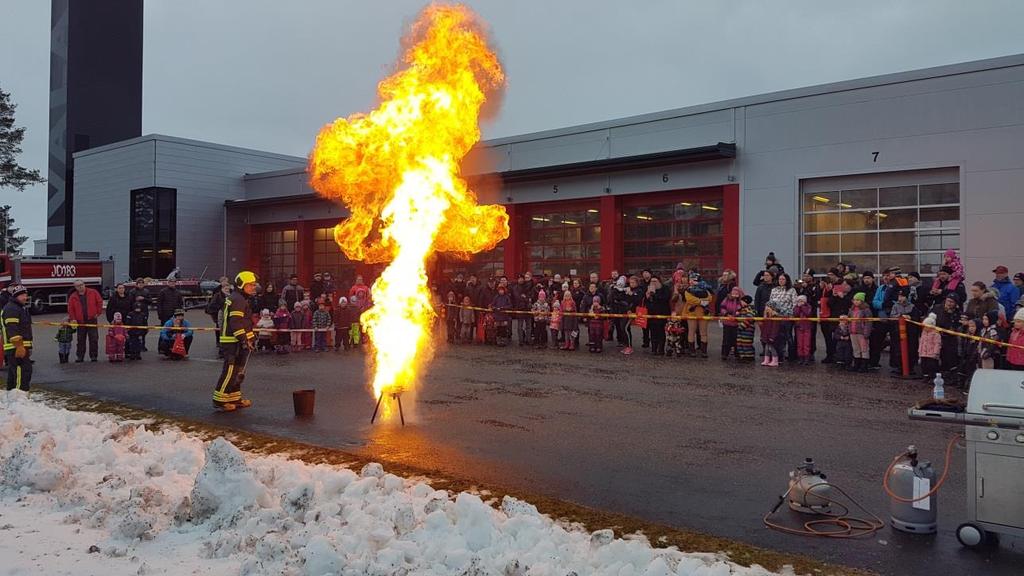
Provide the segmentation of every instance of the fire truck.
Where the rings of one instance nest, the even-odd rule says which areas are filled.
[[[0,289],[4,289],[13,284],[21,284],[29,291],[32,314],[41,314],[54,307],[64,307],[76,281],[81,280],[88,286],[96,289],[105,295],[109,292],[114,276],[114,260],[101,260],[99,254],[94,252],[66,252],[61,256],[11,256],[0,252]]]

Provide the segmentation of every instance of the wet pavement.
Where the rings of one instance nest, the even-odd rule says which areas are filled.
[[[375,400],[368,390],[364,357],[361,352],[254,356],[250,362],[244,390],[256,405],[238,414],[214,413],[209,398],[220,368],[211,333],[198,334],[190,361],[162,361],[151,351],[138,363],[57,364],[52,328],[38,326],[35,382],[50,388],[73,391],[142,408],[344,450],[583,504],[662,523],[886,574],[1015,575],[1024,572],[1024,540],[1004,538],[998,546],[974,551],[961,548],[953,533],[965,516],[964,450],[955,450],[951,474],[939,497],[939,533],[934,536],[908,536],[886,527],[871,538],[848,540],[797,537],[764,529],[760,520],[786,486],[787,473],[806,456],[812,456],[833,481],[885,520],[888,508],[880,479],[891,458],[911,443],[940,470],[946,440],[959,428],[908,421],[905,408],[930,394],[930,387],[916,381],[899,381],[884,375],[847,375],[821,366],[772,369],[711,360],[651,358],[640,351],[628,358],[607,347],[604,354],[474,346],[449,348],[442,342],[417,397],[402,396],[409,425],[369,423]],[[303,388],[316,388],[316,416],[310,420],[293,417],[291,391]],[[191,311],[188,318],[197,325],[209,325],[207,317]],[[799,523],[805,519],[784,511],[779,518]],[[397,408],[388,398],[384,408]]]

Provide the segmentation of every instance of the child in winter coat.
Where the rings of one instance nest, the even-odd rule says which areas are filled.
[[[546,293],[543,289],[538,292],[537,300],[532,306],[531,310],[533,314],[534,334],[534,343],[537,348],[545,348],[547,345],[547,333],[550,316],[550,307],[547,301]]]
[[[772,319],[777,315],[774,309],[770,305],[766,305],[764,313],[765,318],[761,323],[761,340],[764,350],[764,357],[761,366],[777,367],[779,364],[779,360],[775,346],[775,341],[778,336],[779,325],[779,321]]]
[[[351,346],[350,334],[352,321],[352,310],[345,296],[339,297],[337,306],[333,309],[333,319],[335,335],[334,346],[334,350],[338,351],[341,349],[348,350]]]
[[[591,353],[601,353],[603,350],[603,345],[605,333],[605,319],[598,316],[603,312],[600,297],[594,296],[593,300],[589,311],[591,315],[588,319],[588,348]]]
[[[1006,356],[1006,365],[1008,369],[1015,370],[1024,370],[1024,307],[1017,310],[1013,317],[1013,327],[1008,338],[1008,343],[1014,346],[1007,347]]]
[[[327,341],[327,332],[331,331],[332,327],[332,318],[327,306],[326,302],[320,302],[317,309],[312,315],[312,326],[315,331],[314,336],[314,351],[319,352],[326,351]]]
[[[109,362],[121,362],[125,360],[125,355],[127,336],[127,330],[123,323],[123,319],[120,312],[115,312],[113,318],[113,322],[108,331],[106,338],[106,349]]]
[[[936,314],[930,313],[927,318],[923,321],[923,329],[919,341],[918,352],[921,364],[922,373],[926,381],[931,381],[937,372],[940,364],[941,345],[941,335],[936,329]]]
[[[441,308],[445,319],[447,343],[451,344],[456,343],[459,338],[459,315],[460,311],[456,299],[456,295],[454,291],[449,291],[447,297],[446,304]]]
[[[141,353],[144,349],[144,338],[146,334],[145,326],[147,325],[149,317],[149,312],[142,300],[137,300],[132,311],[129,314],[127,319],[128,329],[128,339],[126,345],[126,358],[130,360],[141,360]]]
[[[978,369],[980,362],[980,355],[979,342],[970,338],[960,338],[962,349],[960,353],[960,362],[957,367],[958,383],[960,387],[966,388],[972,377],[974,372]],[[970,319],[966,327],[966,334],[969,336],[980,336],[983,329],[981,320],[975,319]]]
[[[472,344],[476,328],[476,318],[475,311],[471,309],[472,305],[472,301],[470,296],[464,296],[462,304],[462,308],[458,311],[460,340],[464,344]]]
[[[290,336],[287,331],[289,327],[290,315],[285,302],[281,301],[278,308],[272,318],[274,327],[277,331],[274,336],[274,349],[279,354],[287,354],[290,342]]]
[[[811,343],[813,332],[812,318],[813,311],[805,295],[798,295],[796,299],[796,304],[793,311],[794,317],[798,318],[795,326],[798,361],[800,365],[807,365],[812,362],[811,355]]]
[[[551,302],[551,311],[549,325],[551,340],[551,348],[559,348],[559,339],[561,331],[562,314],[560,301],[556,298]]]
[[[686,341],[687,322],[684,318],[686,306],[685,297],[679,284],[673,284],[673,294],[670,297],[670,317],[665,326],[666,338],[666,347],[665,356],[670,357],[674,354],[679,357],[683,357]],[[673,279],[678,275],[682,283],[682,271],[677,270],[679,274],[673,275]]]
[[[579,333],[579,317],[575,315],[576,311],[575,302],[571,293],[567,291],[564,295],[562,303],[562,312],[561,325],[562,339],[563,343],[561,349],[572,351],[576,349],[578,343]]]
[[[304,316],[304,325],[307,329],[312,328],[312,318],[314,306],[309,299],[302,301],[302,307],[301,309]],[[301,334],[302,346],[304,350],[311,350],[313,345],[313,332],[302,332]]]
[[[1000,360],[1001,350],[1002,347],[997,344],[991,342],[977,341],[979,365],[980,368],[992,369],[1001,364]],[[991,311],[981,318],[982,328],[979,335],[983,338],[994,341],[1001,341],[997,326],[999,319],[999,311]]]
[[[954,291],[965,278],[964,272],[964,268],[959,256],[954,249],[950,248],[944,253],[943,262],[943,266],[951,268],[953,271],[945,288],[950,291]],[[940,281],[937,277],[933,282],[932,289],[935,290],[942,288]]]
[[[66,316],[62,322],[58,330],[54,339],[58,344],[59,361],[61,364],[68,363],[72,340],[77,328],[70,323],[70,318]]]
[[[853,363],[848,369],[852,371],[863,372],[868,372],[869,346],[869,340],[872,328],[871,322],[865,319],[872,318],[872,311],[866,300],[865,292],[857,292],[853,298],[853,307],[850,314],[850,338],[853,354]]]
[[[743,295],[740,299],[740,307],[735,315],[737,319],[736,330],[736,353],[739,360],[743,362],[753,362],[755,358],[754,340],[755,328],[755,324],[752,318],[754,317],[753,300],[751,296],[747,295]]]
[[[298,331],[307,328],[306,315],[303,309],[302,302],[295,302],[293,311],[292,311],[289,323],[291,351],[298,352],[302,350],[303,346],[303,333]]]
[[[841,368],[847,368],[853,365],[853,353],[851,340],[849,316],[845,315],[840,315],[838,324],[832,335],[835,345],[835,365]]]
[[[744,296],[743,292],[738,286],[734,286],[720,304],[719,309],[720,315],[727,317],[721,321],[723,332],[721,350],[721,356],[722,360],[727,360],[730,354],[734,352],[739,359],[739,353],[737,345],[738,323],[735,318],[738,314],[743,305],[741,298]]]
[[[265,308],[261,310],[260,318],[256,324],[258,332],[257,350],[269,353],[272,349],[272,343],[274,323],[273,319],[269,310]]]

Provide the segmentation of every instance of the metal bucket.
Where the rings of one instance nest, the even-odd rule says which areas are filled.
[[[293,402],[295,415],[299,417],[308,417],[314,415],[315,397],[315,389],[306,389],[293,391]]]

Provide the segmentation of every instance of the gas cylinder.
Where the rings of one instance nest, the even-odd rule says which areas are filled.
[[[824,514],[830,511],[830,498],[832,498],[832,490],[826,479],[826,475],[816,468],[813,458],[806,458],[803,463],[790,473],[788,497],[788,505],[792,510],[809,514]]]
[[[919,460],[916,447],[909,446],[903,458],[894,465],[888,479],[888,485],[891,492],[904,499],[915,499],[927,493],[936,485],[936,474],[929,461]],[[928,497],[914,502],[906,502],[890,497],[890,507],[891,523],[894,529],[907,533],[926,534],[935,533],[937,528],[937,495],[933,494]]]

